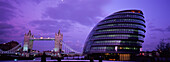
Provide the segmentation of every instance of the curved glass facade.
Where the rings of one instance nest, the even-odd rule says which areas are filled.
[[[144,17],[142,11],[138,10],[123,10],[125,11],[120,11],[113,14],[107,17],[103,20],[98,23],[93,29],[90,33],[86,41],[83,52],[85,54],[105,53],[103,54],[108,53],[139,53],[141,46],[142,48],[142,43],[144,42],[145,32],[145,24]]]

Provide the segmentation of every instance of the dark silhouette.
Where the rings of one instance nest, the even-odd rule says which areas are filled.
[[[41,62],[46,62],[46,55],[44,51],[43,54],[41,57]]]
[[[58,62],[61,62],[61,58],[57,58]]]
[[[168,61],[166,62],[168,62],[170,57],[170,53],[169,55],[170,51],[170,42],[163,42],[166,40],[162,39],[164,40],[161,40],[159,44],[158,43],[156,50],[157,48],[158,53],[160,54],[158,59],[158,61],[160,61],[162,60],[159,60],[159,58],[164,58],[166,59],[162,61]]]
[[[4,51],[7,51],[17,46],[18,45],[20,44],[16,41],[12,41],[14,40],[11,41],[7,43],[0,44],[0,49]],[[21,46],[22,45],[18,46],[21,47]]]
[[[165,43],[163,39],[157,46],[157,48],[156,48],[161,57],[170,57],[170,53],[169,55],[170,51],[170,43]]]
[[[94,60],[92,56],[90,59],[90,62],[94,62]]]
[[[116,61],[119,61],[119,56],[120,55],[116,54],[116,59],[115,57]]]
[[[102,62],[102,58],[103,57],[99,56],[99,62]]]

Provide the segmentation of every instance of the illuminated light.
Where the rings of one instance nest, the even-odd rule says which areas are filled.
[[[105,53],[105,55],[111,55],[109,53]]]
[[[116,21],[116,19],[113,20]]]
[[[137,12],[140,13],[140,11]]]
[[[23,52],[22,55],[23,56],[24,56]]]
[[[59,49],[60,48],[54,48],[54,52],[57,52]]]
[[[115,46],[115,51],[117,51],[117,46]]]
[[[135,47],[134,50],[136,49]]]
[[[126,49],[131,49],[128,47],[126,47]]]
[[[122,47],[119,48],[122,49]]]
[[[130,11],[134,13],[136,12],[134,11]]]
[[[151,57],[153,55],[148,55]]]
[[[113,59],[108,59],[111,60]]]
[[[118,43],[122,42],[120,41],[119,39]]]
[[[40,37],[40,39],[43,39],[43,37]]]
[[[24,47],[23,51],[28,51],[28,43],[24,45]]]
[[[32,59],[35,60],[37,59]]]
[[[144,53],[141,54],[144,56]]]
[[[17,59],[14,59],[14,61],[17,61]]]
[[[140,51],[142,51],[142,48],[140,48]]]
[[[115,61],[115,59],[108,59],[111,60]]]

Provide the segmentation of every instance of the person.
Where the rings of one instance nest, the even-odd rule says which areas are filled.
[[[46,55],[44,51],[43,54],[41,57],[41,62],[46,62]]]
[[[99,56],[99,62],[102,62],[102,58],[103,57]]]
[[[94,62],[94,61],[93,57],[90,57],[90,62]]]
[[[57,57],[59,58],[57,58],[58,62],[61,62],[61,58]]]
[[[116,54],[116,61],[119,61],[119,56],[120,55]]]

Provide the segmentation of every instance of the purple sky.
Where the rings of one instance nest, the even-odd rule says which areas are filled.
[[[170,1],[168,0],[0,0],[0,43],[8,42],[12,40],[15,40],[23,44],[24,34],[27,33],[30,29],[35,36],[36,37],[41,37],[39,36],[48,37],[54,37],[54,33],[59,31],[58,30],[60,29],[64,36],[64,42],[68,44],[74,49],[75,49],[81,52],[84,45],[85,40],[92,28],[100,21],[107,16],[113,13],[121,10],[132,9],[138,9],[143,11],[144,13],[145,18],[146,22],[146,34],[145,41],[143,44],[143,50],[150,50],[148,51],[154,50],[156,46],[159,42],[162,39],[166,39],[165,42],[170,42],[170,11]],[[34,44],[33,49],[37,49],[41,50],[43,49],[48,50],[54,48],[53,41],[35,41]],[[50,45],[46,47],[45,47],[41,45]]]

